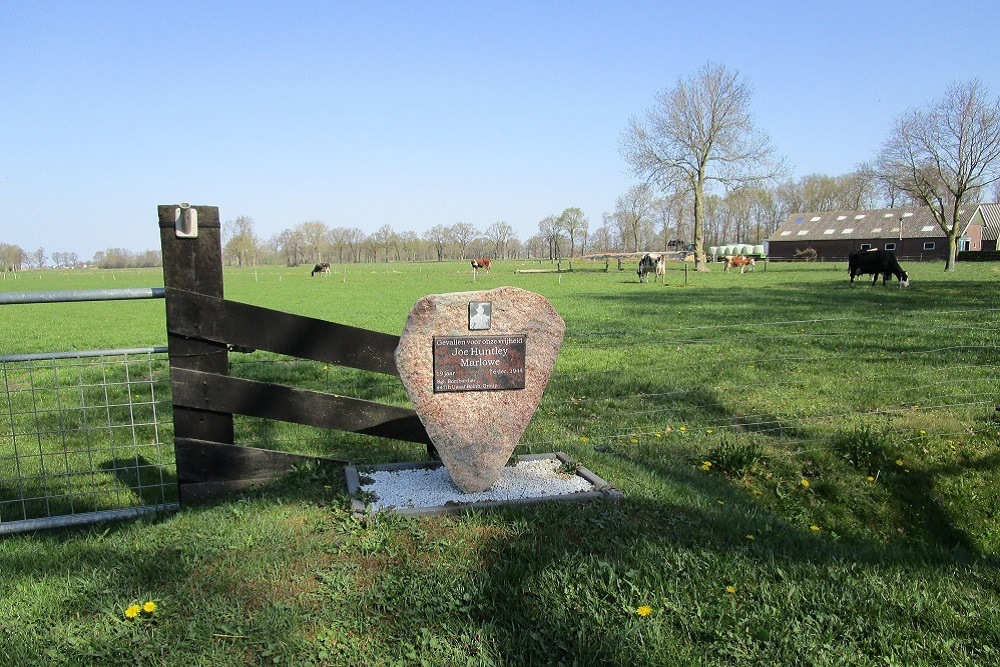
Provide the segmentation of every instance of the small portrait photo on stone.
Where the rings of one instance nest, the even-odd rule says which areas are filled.
[[[491,302],[478,302],[474,301],[469,303],[469,330],[488,330],[491,326],[491,316],[492,306]]]

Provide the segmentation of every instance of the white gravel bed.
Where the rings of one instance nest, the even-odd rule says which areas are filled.
[[[522,460],[515,465],[505,467],[494,485],[486,491],[468,494],[462,492],[451,479],[445,467],[441,466],[435,469],[417,468],[392,471],[375,471],[365,472],[361,475],[374,481],[360,487],[362,491],[373,493],[378,498],[369,504],[372,511],[384,510],[392,507],[400,509],[437,507],[455,503],[464,504],[488,501],[508,501],[593,491],[595,485],[581,476],[557,472],[562,463],[558,459]]]

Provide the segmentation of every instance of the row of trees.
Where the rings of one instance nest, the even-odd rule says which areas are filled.
[[[386,224],[372,234],[365,234],[360,228],[330,227],[319,221],[306,222],[284,231],[264,241],[254,231],[254,220],[246,216],[224,223],[224,254],[231,265],[278,263],[293,265],[323,261],[350,262],[438,260],[486,256],[494,258],[556,259],[595,253],[636,252],[647,250],[666,250],[693,239],[693,194],[680,190],[667,196],[658,196],[653,185],[641,182],[617,198],[613,212],[603,214],[600,224],[594,225],[580,208],[572,207],[538,221],[538,233],[522,241],[510,224],[498,220],[482,231],[466,221],[450,225],[437,225],[419,235],[412,231],[397,232]],[[836,177],[812,175],[771,188],[737,189],[722,196],[709,194],[704,197],[704,241],[709,245],[740,242],[761,244],[790,213],[801,210],[816,211],[832,208],[874,208],[888,201],[872,169],[865,166],[849,174]]]
[[[989,185],[1000,183],[1000,99],[992,99],[979,81],[952,85],[941,99],[900,115],[876,158],[841,176],[814,174],[790,181],[767,136],[755,128],[749,108],[752,93],[747,81],[723,65],[708,63],[692,76],[659,93],[644,117],[632,118],[621,140],[621,154],[641,181],[617,198],[613,211],[603,213],[596,226],[580,208],[571,207],[537,221],[538,233],[522,241],[508,222],[497,221],[482,230],[467,222],[435,225],[422,233],[395,230],[387,223],[370,234],[357,227],[329,227],[321,221],[306,221],[264,240],[256,234],[254,220],[246,215],[222,224],[225,261],[238,266],[266,263],[361,262],[436,260],[473,257],[555,259],[598,253],[664,250],[693,242],[698,268],[707,268],[705,246],[733,243],[762,243],[791,213],[920,205],[930,207],[951,248],[945,269],[953,269],[960,235],[959,212],[983,198]],[[109,249],[96,254],[90,264],[108,268],[159,265],[159,253]],[[16,246],[0,243],[0,269],[47,266],[43,248],[29,254]],[[52,253],[55,266],[79,266],[76,253]]]
[[[420,234],[413,231],[397,231],[387,224],[370,234],[356,227],[329,227],[319,220],[301,223],[264,240],[257,235],[254,220],[246,215],[223,223],[224,254],[228,263],[235,266],[284,263],[291,266],[325,261],[338,262],[439,261],[480,256],[498,259],[556,259],[592,254],[666,250],[689,243],[695,238],[694,193],[680,188],[663,196],[651,182],[637,183],[617,198],[613,211],[603,213],[599,224],[594,222],[578,207],[569,207],[559,214],[548,215],[537,223],[537,233],[522,241],[510,224],[499,220],[482,230],[467,222],[436,225]],[[782,182],[772,188],[739,188],[722,194],[704,193],[702,199],[702,240],[705,245],[736,243],[761,244],[792,212],[874,208],[899,204],[899,196],[890,190],[871,165],[863,165],[853,172],[835,177],[816,174]]]
[[[751,93],[748,82],[722,65],[709,63],[688,79],[680,79],[674,88],[661,92],[643,118],[632,118],[621,142],[621,154],[635,174],[662,193],[683,193],[693,199],[692,231],[699,269],[707,268],[704,248],[711,194],[746,191],[751,201],[762,187],[780,177],[786,170],[776,158],[768,137],[755,128],[749,108]],[[990,97],[980,81],[951,85],[942,98],[898,117],[873,166],[863,166],[846,182],[822,184],[822,179],[814,179],[819,186],[833,186],[842,193],[852,193],[851,204],[881,195],[892,206],[902,202],[929,206],[949,242],[950,251],[945,270],[953,270],[960,236],[960,211],[981,199],[986,188],[1000,179],[1000,99]],[[831,210],[840,194],[816,207],[800,206],[798,210]]]
[[[755,127],[750,111],[751,91],[748,81],[721,64],[708,63],[693,75],[660,93],[643,118],[632,118],[621,140],[621,155],[642,181],[617,198],[613,212],[603,214],[600,225],[591,231],[589,218],[577,207],[538,221],[538,234],[521,243],[507,223],[497,222],[481,233],[467,223],[434,227],[420,236],[413,232],[397,233],[387,224],[368,237],[360,229],[327,228],[320,222],[306,223],[278,235],[262,247],[292,264],[308,261],[367,261],[478,256],[556,258],[594,252],[623,252],[669,248],[693,240],[698,269],[707,269],[706,246],[731,242],[761,243],[792,212],[891,207],[916,204],[930,207],[950,246],[945,270],[953,270],[961,232],[960,211],[982,199],[988,186],[1000,182],[1000,99],[992,99],[979,81],[952,85],[941,99],[900,115],[876,159],[840,176],[813,175],[782,181],[787,172],[767,137]],[[241,264],[250,253],[261,256],[248,217],[230,226],[235,230],[227,243],[227,254]]]
[[[95,253],[92,259],[85,261],[80,260],[76,252],[53,252],[48,257],[43,247],[29,253],[19,246],[12,244],[0,243],[0,271],[20,271],[26,268],[38,269],[51,267],[56,268],[69,268],[92,267],[112,269],[154,267],[162,265],[159,251],[149,250],[141,252],[135,252],[121,248],[111,248]]]

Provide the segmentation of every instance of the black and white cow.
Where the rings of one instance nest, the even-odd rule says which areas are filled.
[[[641,258],[637,272],[640,283],[648,282],[647,274],[654,273],[654,284],[658,276],[665,279],[665,255],[654,255],[647,253]]]
[[[883,285],[886,285],[893,275],[898,279],[900,287],[909,286],[908,274],[901,268],[894,253],[883,249],[873,249],[871,250],[854,252],[850,254],[848,259],[850,280],[853,285],[855,277],[863,275],[871,275],[873,286],[880,275],[883,280]]]
[[[318,273],[330,275],[331,271],[330,264],[326,262],[316,264],[310,274],[311,277]]]

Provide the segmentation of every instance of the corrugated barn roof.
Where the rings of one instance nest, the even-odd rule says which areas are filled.
[[[989,203],[979,205],[979,213],[982,215],[984,228],[983,235],[983,240],[997,240],[1000,235],[1000,204],[996,203]]]
[[[909,207],[892,209],[795,213],[769,237],[769,241],[857,239],[925,238],[944,238],[945,234],[937,224],[930,209],[926,207]],[[968,212],[963,214],[962,226],[967,226],[977,206],[970,206]]]

